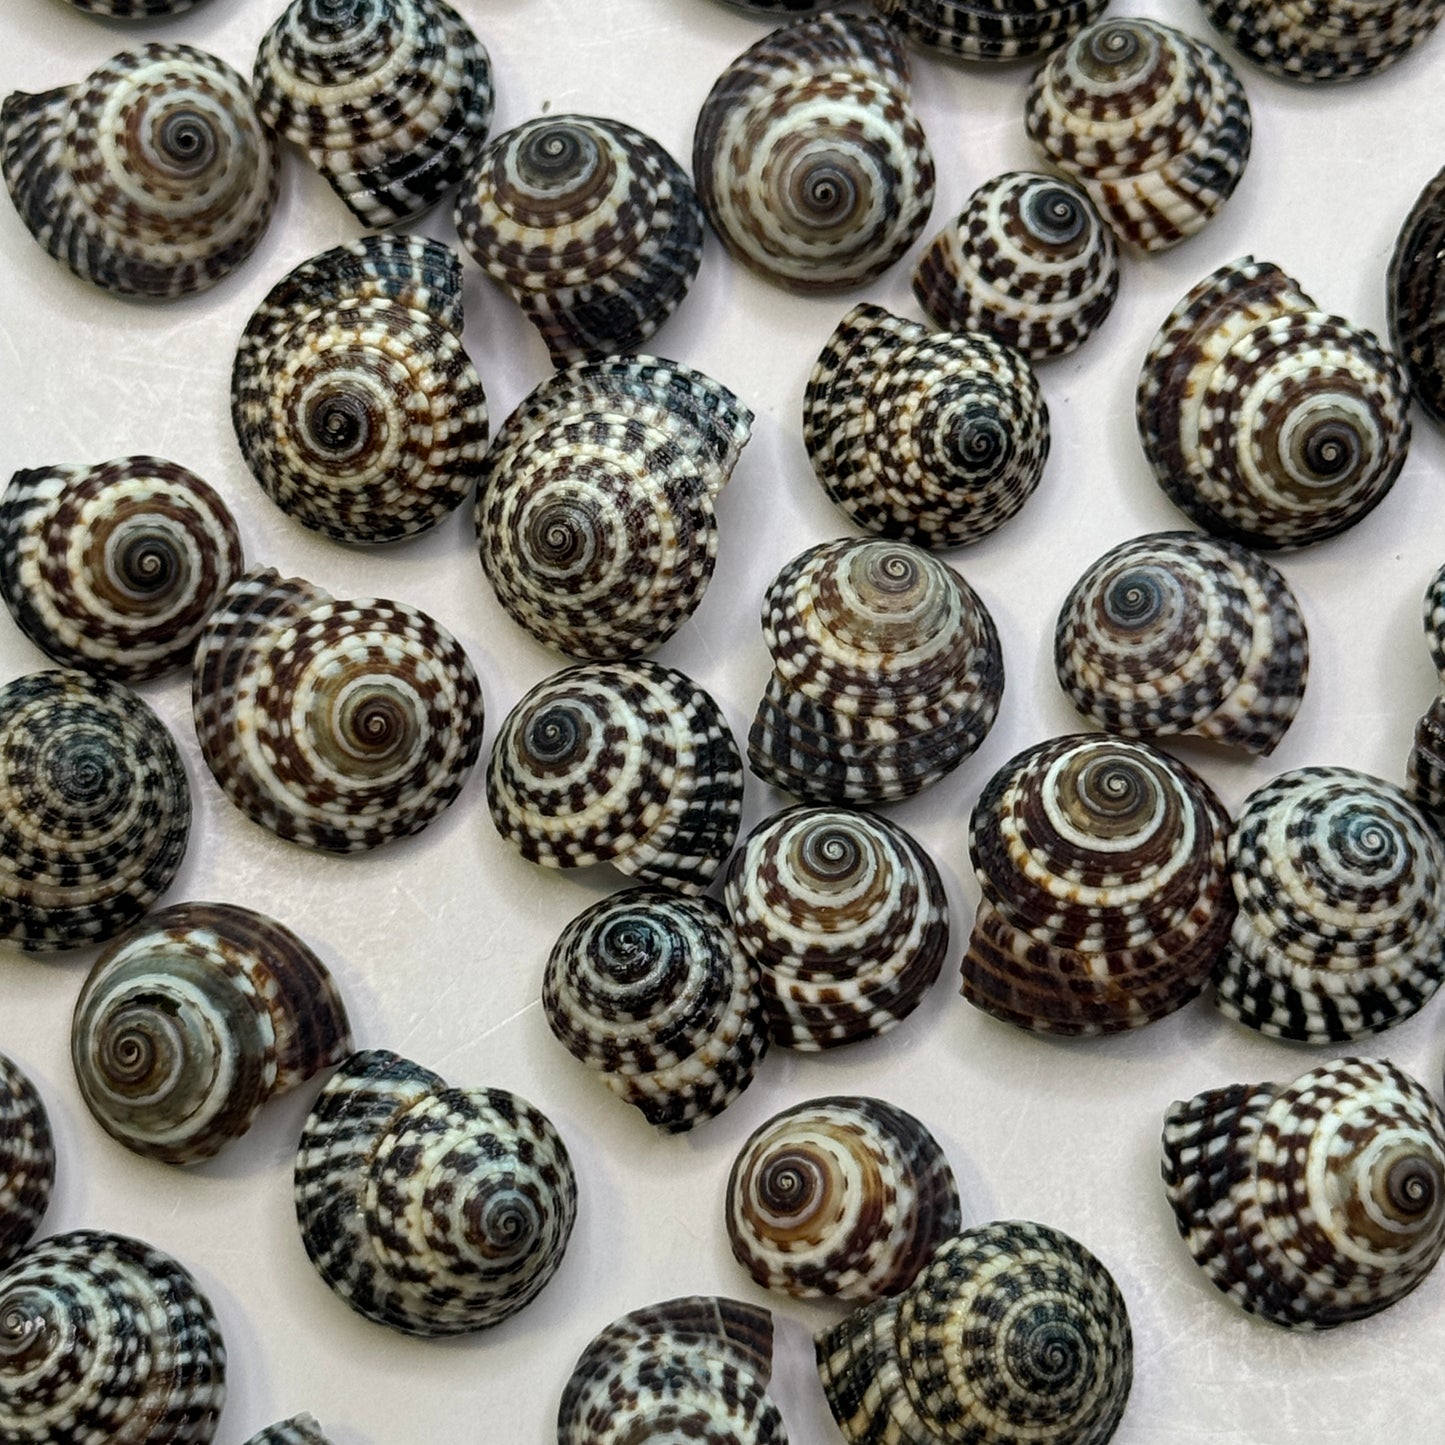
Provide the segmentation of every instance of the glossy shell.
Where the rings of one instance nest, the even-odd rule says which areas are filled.
[[[1400,230],[1387,275],[1386,293],[1390,339],[1409,374],[1413,398],[1434,421],[1445,424],[1445,263],[1445,168],[1424,187]]]
[[[1284,1084],[1239,1085],[1212,1090],[1169,1108],[1163,1134],[1165,1190],[1182,1238],[1209,1280],[1242,1308],[1286,1329],[1320,1330],[1373,1315],[1399,1300],[1425,1278],[1445,1247],[1445,1119],[1425,1088],[1385,1061],[1342,1057]]]
[[[269,1427],[252,1437],[245,1445],[331,1445],[314,1418],[307,1413]]]
[[[833,501],[863,530],[937,549],[966,545],[988,535],[1018,513],[1038,485],[1049,449],[1048,409],[1028,361],[1016,351],[979,334],[936,333],[867,303],[854,307],[839,324],[813,368],[804,397],[803,435],[817,478]]]
[[[355,1311],[378,1323],[412,1335],[437,1336],[471,1332],[494,1326],[519,1311],[539,1293],[559,1268],[575,1219],[576,1185],[567,1149],[548,1119],[519,1096],[500,1089],[452,1089],[437,1075],[386,1050],[355,1053],[327,1083],[303,1128],[295,1169],[295,1203],[304,1247],[324,1281]]]
[[[24,224],[47,251],[83,279],[118,294],[169,299],[210,288],[246,260],[267,228],[277,195],[278,158],[241,76],[217,58],[188,46],[152,44],[117,55],[76,85],[38,94],[12,93],[0,108],[1,164],[12,201]]]
[[[1323,312],[1276,266],[1245,257],[1212,273],[1189,292],[1165,321],[1145,357],[1136,397],[1138,431],[1161,488],[1180,509],[1207,531],[1256,548],[1298,548],[1334,535],[1354,525],[1385,497],[1403,465],[1409,443],[1408,386],[1402,367],[1370,334]]]
[[[275,285],[250,319],[241,339],[232,372],[232,419],[238,442],[252,474],[275,503],[305,525],[341,542],[385,544],[430,529],[457,507],[474,485],[487,444],[488,422],[482,385],[463,346],[461,263],[447,246],[419,237],[381,236],[351,242],[312,257]]]
[[[1010,61],[1043,53],[1061,44],[1105,10],[1109,0],[873,0],[874,9],[920,45],[970,61]]]
[[[55,1173],[55,1147],[46,1109],[35,1085],[13,1061],[0,1053],[0,1267],[23,1249],[43,1219],[49,1204]],[[4,1356],[4,1330],[0,1324],[0,1362]]]

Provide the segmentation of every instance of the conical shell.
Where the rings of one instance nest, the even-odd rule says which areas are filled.
[[[873,0],[874,9],[892,22],[917,44],[971,61],[1009,61],[1053,50],[1106,9],[1109,0]]]
[[[4,1265],[24,1248],[44,1217],[51,1195],[55,1170],[55,1150],[47,1112],[35,1085],[13,1061],[0,1053],[0,1267]]]
[[[307,1413],[267,1428],[251,1438],[245,1445],[332,1445],[315,1419]]]
[[[1424,187],[1400,229],[1387,274],[1386,293],[1390,342],[1408,371],[1413,398],[1435,422],[1445,424],[1445,319],[1445,168]]]

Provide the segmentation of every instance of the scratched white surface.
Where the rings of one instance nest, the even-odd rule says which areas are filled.
[[[1235,198],[1199,237],[1160,258],[1127,258],[1116,313],[1080,354],[1042,369],[1055,442],[1041,488],[1020,517],[978,546],[951,555],[998,619],[1010,679],[998,724],[976,757],[934,791],[893,811],[938,858],[954,911],[955,941],[942,979],[916,1015],[888,1038],[817,1059],[773,1051],[741,1102],[690,1138],[661,1138],[552,1041],[537,1003],[542,962],[563,923],[620,879],[546,874],[520,861],[491,830],[480,767],[453,809],[421,836],[357,859],[317,857],[273,839],[226,803],[198,758],[183,677],[143,689],[181,741],[196,804],[191,850],[167,900],[223,899],[260,907],[298,930],[332,967],[348,999],[359,1045],[397,1049],[462,1085],[505,1085],[543,1107],[570,1146],[581,1191],[578,1226],[559,1276],[529,1309],[490,1333],[446,1342],[407,1340],[355,1316],[321,1283],[300,1247],[290,1197],[293,1144],[316,1085],[267,1108],[250,1137],[211,1165],[183,1173],[132,1156],[104,1136],[82,1107],[68,1066],[68,1018],[91,955],[36,961],[0,948],[0,1045],[40,1083],[58,1136],[59,1186],[46,1229],[97,1227],[136,1233],[185,1261],[215,1303],[230,1352],[230,1397],[217,1439],[231,1445],[279,1417],[309,1408],[341,1445],[418,1445],[438,1439],[546,1443],[570,1365],[596,1330],[630,1308],[682,1293],[716,1291],[765,1300],[730,1259],[720,1216],[725,1173],[747,1133],[777,1109],[828,1091],[876,1092],[915,1111],[939,1134],[960,1177],[967,1218],[1030,1217],[1073,1232],[1115,1272],[1132,1312],[1137,1376],[1118,1445],[1438,1440],[1445,1355],[1445,1277],[1381,1316],[1322,1337],[1294,1336],[1244,1316],[1211,1288],[1183,1251],[1158,1183],[1158,1128],[1169,1101],[1225,1082],[1290,1077],[1335,1052],[1287,1047],[1228,1024],[1204,1000],[1138,1034],[1102,1042],[1050,1043],[989,1020],[957,997],[957,962],[977,895],[966,855],[967,814],[989,773],[1024,745],[1081,726],[1052,677],[1053,618],[1072,580],[1104,549],[1142,531],[1184,525],[1154,484],[1133,429],[1133,386],[1149,337],[1183,291],[1219,264],[1249,251],[1283,265],[1323,307],[1383,332],[1385,268],[1400,221],[1445,155],[1438,131],[1445,39],[1440,37],[1374,82],[1331,89],[1292,88],[1240,65],[1255,113],[1255,151]],[[360,229],[298,155],[288,151],[276,221],[250,263],[212,292],[171,306],[130,305],[86,286],[43,255],[0,201],[0,469],[155,452],[192,467],[221,490],[238,515],[249,559],[309,578],[342,596],[391,595],[430,610],[463,640],[484,680],[489,747],[498,722],[524,691],[560,664],[502,614],[481,575],[464,510],[425,538],[388,551],[350,549],[316,538],[273,508],[246,472],[228,424],[228,376],[235,339],[254,305],[288,267]],[[763,588],[803,547],[850,530],[815,484],[798,434],[801,393],[815,355],[848,306],[865,297],[914,317],[906,262],[858,295],[797,299],[745,274],[710,239],[697,286],[653,346],[716,375],[757,409],[756,434],[720,504],[721,559],[700,612],[658,655],[713,690],[741,739],[769,669],[756,618]],[[1268,762],[1181,746],[1232,808],[1274,773],[1302,763],[1350,764],[1399,780],[1415,719],[1434,691],[1417,615],[1424,584],[1445,554],[1441,435],[1419,417],[1410,459],[1391,497],[1348,535],[1281,561],[1306,610],[1313,650],[1309,691],[1296,725]],[[642,126],[687,163],[695,114],[717,73],[767,25],[706,0],[455,0],[491,49],[498,100],[493,134],[544,111],[590,110]],[[39,90],[74,80],[118,48],[154,37],[198,43],[246,71],[280,0],[213,0],[167,24],[105,25],[52,0],[3,0],[0,88]],[[916,57],[916,99],[939,163],[932,235],[986,177],[1036,162],[1021,122],[1028,68],[967,69]],[[497,423],[548,370],[543,348],[514,307],[468,263],[466,337]],[[812,1369],[809,1335],[836,1312],[779,1300],[775,1393],[797,1445],[837,1439]],[[1387,1055],[1439,1091],[1443,1003],[1358,1051]],[[0,616],[0,680],[48,663]],[[1125,2],[1113,7],[1208,31],[1193,4]],[[747,827],[784,801],[750,777]],[[419,229],[454,241],[447,207]]]

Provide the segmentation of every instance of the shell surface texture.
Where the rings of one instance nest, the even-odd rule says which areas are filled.
[[[1039,484],[1049,448],[1048,408],[1028,360],[1014,349],[978,333],[935,332],[866,303],[852,309],[835,330],[813,368],[804,397],[803,435],[817,478],[833,501],[862,529],[935,549],[967,545],[991,533],[1018,513]]]
[[[338,600],[302,579],[283,579],[272,569],[253,569],[231,588],[200,639],[192,681],[193,714],[202,755],[221,789],[244,814],[279,836],[309,848],[338,853],[363,851],[422,830],[455,800],[479,754],[484,706],[477,674],[459,642],[429,615],[406,604],[382,599]]]
[[[303,1414],[264,1429],[247,1441],[245,1445],[331,1445],[318,1423],[310,1414]]]
[[[960,575],[926,551],[902,541],[845,539],[812,547],[785,566],[763,597],[763,631],[774,669],[749,731],[748,754],[752,770],[765,781],[808,801],[880,803],[912,796],[942,779],[975,751],[995,721],[1004,685],[1003,657],[996,627],[986,607]]]
[[[82,1098],[106,1133],[135,1152],[175,1165],[208,1159],[249,1128],[263,1104],[346,1057],[353,1050],[346,1011],[332,978],[318,957],[290,929],[255,911],[229,904],[184,903],[150,914],[143,924],[107,949],[91,970],[75,1007],[71,1035],[72,1062]]]
[[[1051,51],[1101,14],[1109,0],[871,0],[875,9],[920,45],[970,61],[1010,61]]]
[[[179,14],[190,8],[200,0],[67,0],[71,5],[88,13],[116,19],[148,19]]]
[[[1278,267],[1246,257],[1218,269],[1191,290],[1166,319],[1147,352],[1136,395],[1137,429],[1160,486],[1174,504],[1205,530],[1257,549],[1295,548],[1320,541],[1352,527],[1386,496],[1405,462],[1410,435],[1408,382],[1401,364],[1367,332],[1322,311]]]
[[[1119,1426],[1133,1380],[1132,1336],[1126,1304],[1110,1273],[1090,1251],[1062,1231],[1027,1221],[998,1221],[964,1231],[941,1245],[913,1285],[899,1296],[865,1306],[815,1338],[818,1372],[843,1440],[856,1445],[1103,1445]]]
[[[1054,641],[1055,668],[1061,685],[1079,711],[1113,734],[1148,738],[1188,734],[1267,756],[1279,743],[1302,703],[1308,670],[1308,638],[1301,609],[1286,579],[1273,567],[1240,544],[1187,532],[1153,533],[1115,546],[1088,569],[1071,590],[1059,614]]]
[[[1085,189],[1120,239],[1148,253],[1172,247],[1200,230],[1225,204],[1243,173],[1251,145],[1251,115],[1244,89],[1227,61],[1210,46],[1170,27],[1146,20],[1121,18],[1093,23],[1041,68],[1029,88],[1026,122],[1029,135],[1050,160]]]
[[[232,372],[232,421],[246,464],[271,499],[302,524],[343,543],[388,543],[429,530],[456,508],[475,484],[487,446],[488,422],[483,386],[463,346],[462,278],[459,260],[447,246],[425,238],[392,235],[364,238],[321,253],[296,268],[274,287],[246,324]]]
[[[1384,1060],[1339,1058],[1286,1083],[1218,1088],[1172,1106],[1164,1120],[1162,1169],[1166,1194],[1188,1249],[1210,1281],[1242,1308],[1286,1329],[1317,1330],[1368,1317],[1396,1302],[1421,1282],[1445,1249],[1445,1118],[1424,1087]]]
[[[887,23],[875,17],[829,12],[785,26],[751,46],[724,71],[702,106],[694,135],[693,168],[702,205],[716,233],[736,259],[776,284],[800,291],[828,291],[863,286],[901,258],[926,223],[934,194],[934,164],[921,124],[911,110],[908,64],[899,38]]]
[[[6,1264],[25,1247],[43,1218],[50,1202],[55,1170],[55,1148],[47,1111],[35,1085],[13,1060],[0,1053],[0,1267]],[[3,1324],[0,1324],[0,1353],[3,1353]]]
[[[776,815],[757,826],[730,860],[724,898],[740,945],[760,971],[763,1001],[774,1043],[803,1051],[818,1051],[887,1033],[915,1010],[940,973],[950,934],[949,906],[937,868],[922,847],[902,828],[878,816],[838,808],[799,806]]]
[[[494,104],[488,53],[464,19],[440,0],[294,0],[263,37],[253,73],[259,116],[277,134],[305,149],[311,161],[358,220],[372,229],[400,225],[427,211],[457,186],[483,142]]]
[[[1409,373],[1413,398],[1434,421],[1445,425],[1445,168],[1424,187],[1400,230],[1388,270],[1386,292],[1389,332],[1392,344]]]
[[[502,1088],[453,1089],[432,1072],[383,1049],[353,1054],[324,1087],[303,1128],[295,1169],[295,1204],[303,1243],[320,1276],[353,1310],[378,1323],[412,1335],[439,1336],[479,1331],[513,1316],[540,1292],[559,1269],[576,1216],[576,1183],[567,1149],[546,1115]]]
[[[277,193],[279,160],[242,77],[221,60],[189,46],[152,44],[116,55],[76,85],[34,95],[16,91],[0,107],[0,166],[17,213],[42,247],[81,278],[118,294],[168,300],[211,287],[248,259],[269,223]]]
[[[473,514],[482,566],[502,606],[523,628],[549,647],[583,659],[616,659],[652,650],[673,635],[698,607],[712,575],[719,542],[715,503],[751,433],[752,413],[728,389],[689,367],[646,356],[581,363],[556,373],[537,387],[502,427],[484,463]]]
[[[1445,691],[1433,701],[1417,724],[1406,769],[1408,794],[1439,827],[1445,827]],[[1445,565],[1433,575],[1424,598],[1424,622],[1427,644],[1438,675],[1440,688],[1445,689]]]

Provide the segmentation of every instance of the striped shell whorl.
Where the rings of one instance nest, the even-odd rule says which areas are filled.
[[[46,1213],[52,1191],[56,1162],[53,1136],[44,1103],[32,1080],[10,1059],[0,1053],[0,1268],[25,1247]]]

